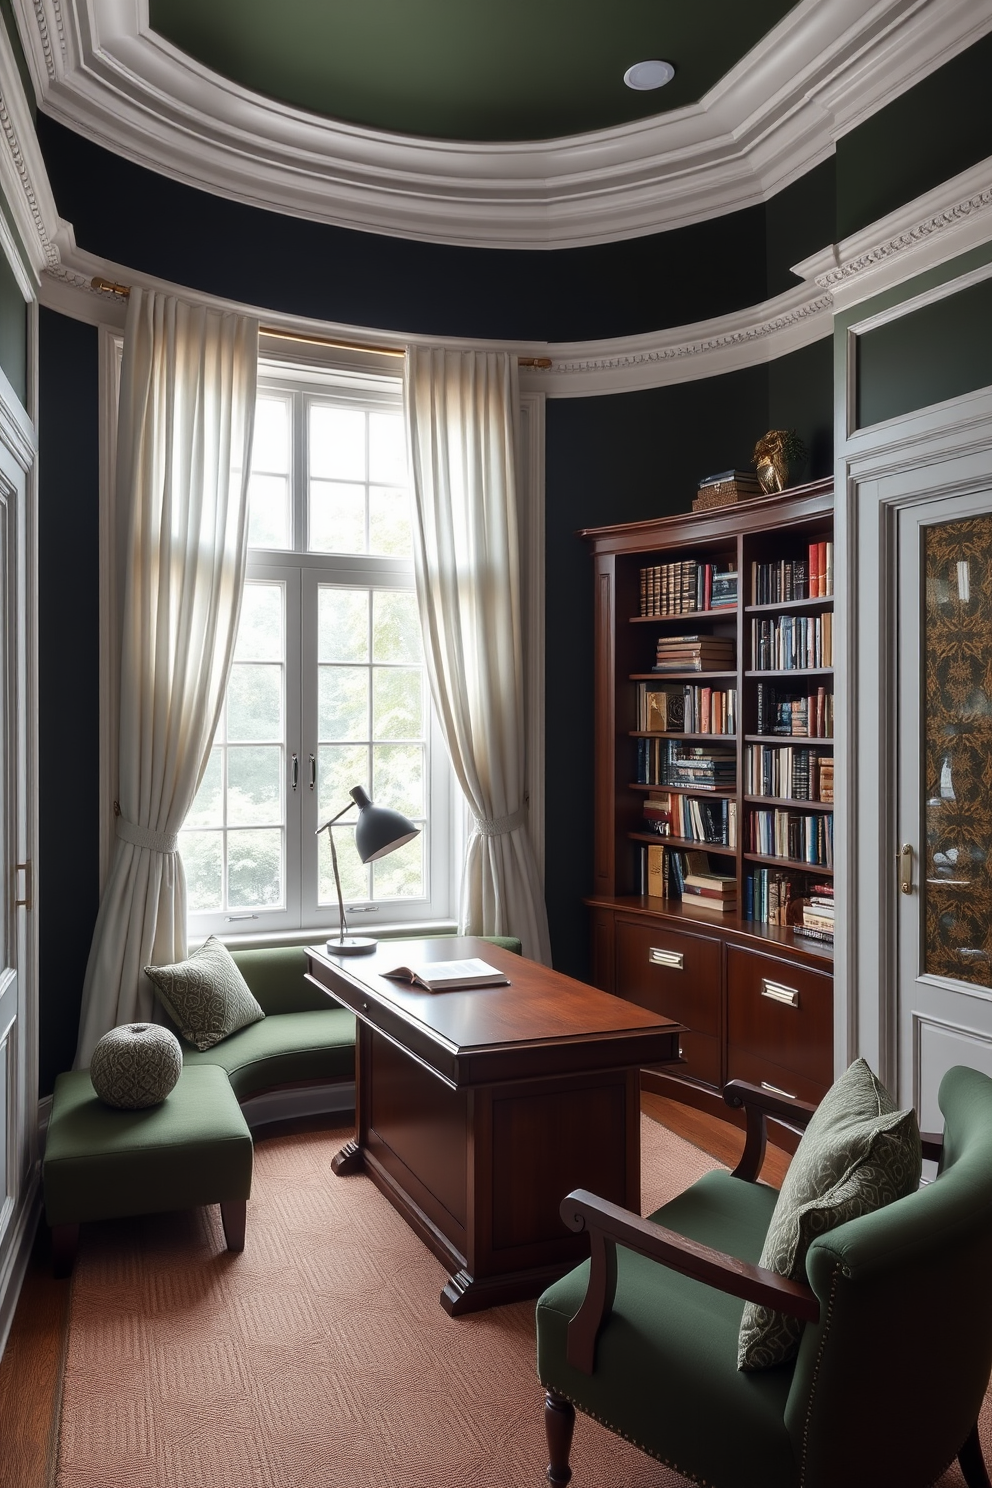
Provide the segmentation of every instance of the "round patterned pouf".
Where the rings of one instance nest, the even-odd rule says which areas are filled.
[[[91,1081],[98,1096],[108,1105],[124,1109],[141,1109],[162,1103],[179,1080],[183,1062],[181,1047],[176,1037],[167,1028],[151,1023],[133,1023],[116,1027],[102,1037],[94,1049],[89,1070]]]

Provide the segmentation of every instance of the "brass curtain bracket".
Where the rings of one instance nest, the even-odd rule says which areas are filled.
[[[260,325],[258,330],[261,335],[307,344],[325,346],[331,349],[372,353],[395,357],[405,357],[406,348],[338,340],[317,336],[310,336],[279,328]],[[95,291],[127,299],[131,292],[129,286],[120,284],[100,276],[94,276],[90,281],[90,287]],[[552,358],[520,357],[517,364],[522,368],[544,370],[550,369],[553,365]]]

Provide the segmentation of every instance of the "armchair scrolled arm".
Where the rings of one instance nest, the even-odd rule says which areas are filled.
[[[594,1372],[596,1337],[612,1306],[616,1287],[616,1247],[618,1243],[664,1266],[732,1295],[814,1322],[819,1320],[820,1302],[810,1287],[687,1238],[581,1189],[571,1192],[561,1204],[562,1219],[575,1232],[589,1232],[591,1252],[589,1284],[583,1303],[567,1327],[567,1361],[586,1375]]]

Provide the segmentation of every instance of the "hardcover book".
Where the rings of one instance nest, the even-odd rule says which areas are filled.
[[[509,979],[502,971],[477,958],[470,959],[419,963],[408,966],[399,966],[383,974],[389,978],[406,982],[432,992],[476,988],[500,985],[509,985]]]

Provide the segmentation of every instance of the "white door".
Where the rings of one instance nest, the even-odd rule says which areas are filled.
[[[17,1280],[31,1238],[38,1171],[37,1146],[37,1032],[32,869],[30,861],[34,837],[33,770],[31,762],[36,743],[36,711],[29,670],[33,641],[32,537],[28,525],[28,473],[34,458],[33,431],[14,405],[0,379],[0,883],[3,887],[0,897],[0,1347],[2,1351],[16,1298]]]
[[[898,984],[897,989],[898,1084],[900,1102],[915,1105],[925,1130],[939,1130],[943,1126],[936,1098],[941,1077],[951,1065],[964,1064],[992,1073],[992,487],[982,480],[969,491],[965,482],[935,500],[920,494],[897,512],[897,789],[895,851],[881,872],[894,872],[897,903]]]

